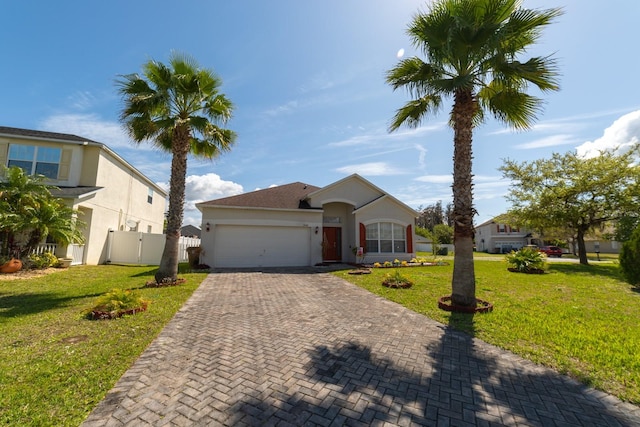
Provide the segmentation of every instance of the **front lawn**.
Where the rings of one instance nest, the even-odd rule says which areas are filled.
[[[452,266],[411,267],[401,268],[401,272],[415,283],[411,289],[391,289],[381,285],[384,276],[394,269],[374,268],[370,275],[350,275],[344,270],[335,274],[361,287],[438,321],[464,331],[478,338],[565,373],[585,383],[636,404],[640,404],[640,292],[621,280],[617,265],[605,264],[584,266],[573,263],[551,263],[548,274],[534,275],[508,272],[504,262],[475,260],[477,298],[492,302],[495,307],[492,313],[471,315],[453,314],[440,310],[437,305],[438,297],[451,294]]]
[[[188,282],[179,286],[160,288],[143,288],[146,282],[152,280],[156,267],[150,266],[79,266],[31,279],[5,280],[0,275],[0,403],[0,425],[39,425],[78,426],[156,336],[190,296],[207,275],[202,273],[181,274]],[[151,302],[146,312],[114,320],[90,321],[83,318],[83,311],[90,308],[98,297],[114,288],[134,289]]]

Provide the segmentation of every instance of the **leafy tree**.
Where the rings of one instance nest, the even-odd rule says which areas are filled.
[[[637,227],[632,234],[629,240],[623,243],[619,256],[620,267],[625,280],[632,285],[640,285],[640,227]]]
[[[59,244],[81,243],[85,240],[81,230],[84,224],[76,219],[77,212],[68,206],[60,199],[53,197],[50,191],[56,187],[45,183],[46,178],[41,175],[27,175],[20,167],[11,167],[5,171],[6,181],[0,183],[0,233],[2,244],[0,255],[23,257],[27,255],[49,236]]]
[[[437,224],[433,230],[433,235],[436,240],[442,244],[451,244],[453,240],[453,227],[445,224]]]
[[[640,224],[640,218],[638,212],[635,212],[624,215],[617,221],[614,235],[614,239],[620,242],[624,242],[629,240],[633,232]]]
[[[549,159],[542,159],[520,163],[506,159],[500,169],[505,177],[511,179],[511,189],[507,198],[513,205],[508,214],[519,219],[520,224],[536,230],[554,229],[565,229],[575,235],[581,264],[588,264],[584,239],[586,234],[602,225],[619,219],[630,213],[638,212],[640,205],[640,167],[633,162],[640,150],[638,146],[623,154],[617,154],[615,150],[604,151],[598,156],[590,158],[580,157],[574,151],[563,155],[556,153]]]
[[[191,58],[173,52],[167,65],[151,60],[143,65],[143,75],[133,74],[125,75],[117,83],[124,102],[121,119],[131,138],[137,143],[148,141],[172,154],[169,202],[166,230],[166,241],[158,271],[155,276],[157,282],[177,279],[179,255],[179,240],[184,211],[185,187],[188,154],[211,159],[226,151],[230,150],[236,136],[234,132],[221,126],[231,118],[233,105],[219,90],[222,81],[210,70],[201,67]]]
[[[420,215],[418,218],[418,226],[422,227],[430,231],[433,231],[434,227],[439,224],[443,224],[445,219],[441,201],[439,201],[434,204],[423,208],[421,206],[419,209]]]
[[[454,133],[453,208],[455,253],[451,300],[454,305],[475,306],[475,276],[473,260],[474,215],[472,173],[472,143],[473,129],[484,120],[486,113],[517,129],[528,129],[541,106],[541,100],[524,92],[531,83],[542,91],[557,90],[555,62],[549,57],[533,57],[523,62],[518,58],[540,37],[541,29],[562,13],[559,9],[533,10],[521,8],[519,0],[437,0],[430,4],[428,12],[417,14],[407,29],[414,45],[426,56],[426,60],[416,57],[405,59],[387,73],[386,80],[395,89],[406,88],[413,99],[396,111],[389,130],[394,131],[404,124],[416,128],[425,117],[436,113],[442,105],[444,97],[454,99],[449,121]]]

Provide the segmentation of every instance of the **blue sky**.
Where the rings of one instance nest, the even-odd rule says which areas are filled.
[[[0,125],[77,134],[106,144],[155,181],[167,185],[171,158],[147,145],[136,146],[128,140],[117,119],[122,105],[114,83],[119,75],[137,72],[149,58],[165,62],[173,49],[193,56],[202,66],[213,69],[223,80],[222,90],[237,106],[229,127],[239,134],[234,150],[213,161],[189,160],[185,222],[200,225],[200,216],[193,203],[298,181],[321,187],[356,172],[414,208],[451,200],[452,133],[446,124],[450,105],[415,129],[404,128],[390,135],[386,130],[395,111],[409,99],[404,91],[393,92],[384,81],[385,72],[397,64],[399,49],[405,49],[405,57],[415,55],[405,31],[413,15],[429,2],[409,0],[244,0],[221,2],[200,0],[112,1],[98,2],[3,2],[0,7],[2,47]],[[505,196],[509,185],[498,170],[505,158],[522,161],[548,157],[554,152],[589,151],[640,140],[640,91],[637,79],[640,67],[636,27],[640,6],[636,0],[612,0],[607,3],[579,0],[524,0],[526,8],[563,7],[566,13],[544,32],[543,38],[529,53],[533,55],[556,54],[561,72],[561,91],[546,95],[545,109],[532,131],[512,132],[492,119],[475,130],[474,157],[476,224],[508,210]]]

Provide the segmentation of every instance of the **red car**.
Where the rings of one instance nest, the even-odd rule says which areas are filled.
[[[562,255],[562,249],[556,246],[541,246],[538,250],[546,254],[547,256],[552,257],[561,257]]]

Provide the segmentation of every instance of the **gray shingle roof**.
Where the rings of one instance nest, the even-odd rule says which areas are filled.
[[[64,198],[77,198],[89,193],[91,193],[102,189],[104,187],[92,186],[81,186],[77,187],[61,187],[51,190],[51,194],[55,197]]]
[[[24,137],[29,137],[75,142],[91,142],[96,143],[98,142],[82,137],[76,135],[52,132],[25,129],[1,126],[0,127],[0,135],[8,135]]]
[[[198,204],[203,207],[210,206],[249,207],[280,209],[289,209],[310,208],[303,201],[307,195],[321,188],[299,182],[293,183],[251,192],[229,197],[217,199]]]

